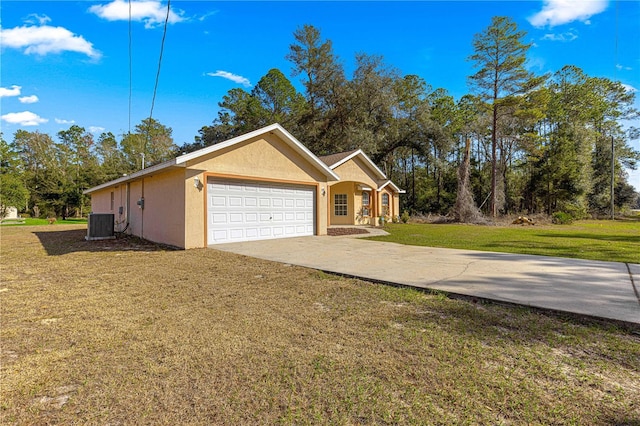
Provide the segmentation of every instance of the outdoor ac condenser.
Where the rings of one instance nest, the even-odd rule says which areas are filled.
[[[90,213],[88,219],[88,226],[86,240],[96,240],[113,239],[115,238],[114,229],[114,214]]]

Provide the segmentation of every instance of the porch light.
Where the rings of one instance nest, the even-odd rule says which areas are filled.
[[[201,188],[200,187],[200,180],[198,176],[195,176],[194,179],[194,187],[197,189]]]
[[[323,197],[324,196],[326,195],[326,191],[324,187],[321,189],[321,193]]]

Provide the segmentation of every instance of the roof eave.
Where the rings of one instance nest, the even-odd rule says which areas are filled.
[[[406,193],[406,191],[401,189],[390,180],[388,180],[376,190],[379,192],[383,190],[386,186],[391,186],[396,193],[401,194]]]
[[[273,124],[248,133],[191,153],[180,156],[176,158],[176,164],[183,164],[194,159],[251,139],[267,133],[275,133],[282,139],[295,151],[306,159],[322,172],[329,181],[337,181],[341,179],[325,164],[315,155],[278,123]]]
[[[133,173],[99,185],[83,191],[83,194],[88,195],[94,192],[136,180],[155,173],[173,168],[184,167],[186,166],[183,164],[176,164],[176,158],[138,171]]]
[[[334,169],[348,161],[353,158],[359,155],[363,157],[365,161],[378,176],[381,179],[387,179],[386,175],[382,172],[374,162],[360,149],[346,157],[335,163],[330,166],[331,169]]]

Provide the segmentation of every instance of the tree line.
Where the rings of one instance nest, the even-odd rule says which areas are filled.
[[[635,169],[640,156],[628,143],[639,135],[638,129],[625,129],[622,121],[637,119],[640,115],[633,107],[634,94],[617,81],[588,75],[571,64],[551,74],[537,75],[526,69],[527,52],[532,45],[525,43],[526,34],[508,17],[494,17],[490,25],[472,38],[473,51],[469,58],[476,72],[468,78],[470,93],[456,100],[443,88],[434,88],[418,75],[404,75],[380,56],[360,53],[355,56],[355,72],[348,78],[341,61],[334,52],[332,41],[323,38],[319,30],[309,24],[296,29],[286,59],[292,63],[292,78],[298,78],[304,91],[299,92],[283,72],[272,68],[250,91],[234,87],[223,97],[217,117],[199,130],[192,143],[174,146],[170,129],[148,118],[118,142],[112,133],[103,133],[96,141],[78,125],[58,134],[58,143],[37,132],[16,131],[13,142],[2,149],[15,157],[9,169],[19,172],[29,201],[18,205],[76,212],[87,207],[80,190],[139,169],[143,153],[148,165],[168,159],[178,153],[195,151],[278,121],[315,154],[321,155],[362,148],[389,176],[408,192],[401,199],[402,209],[414,213],[450,214],[460,191],[458,168],[466,161],[464,195],[487,215],[563,212],[575,218],[606,213],[610,207],[610,187],[613,176],[615,208],[621,210],[640,202],[623,169]]]
[[[12,206],[37,217],[43,215],[56,217],[81,216],[89,212],[90,200],[82,191],[141,169],[144,164],[153,165],[174,157],[178,147],[173,143],[172,129],[149,117],[136,126],[134,132],[123,135],[119,142],[112,132],[103,132],[97,139],[82,127],[75,125],[57,133],[57,141],[47,134],[36,131],[17,130],[9,144],[0,133],[0,157],[1,209]]]

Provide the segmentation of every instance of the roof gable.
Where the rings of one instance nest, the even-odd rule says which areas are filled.
[[[144,176],[177,167],[187,167],[187,162],[242,143],[267,133],[275,134],[290,147],[319,171],[330,180],[339,180],[339,177],[324,163],[279,124],[276,123],[217,144],[212,145],[190,153],[184,154],[166,162],[158,164],[112,181],[97,186],[89,189],[83,193],[89,194],[98,190],[134,180]]]
[[[321,157],[319,158],[326,163],[332,170],[334,170],[341,165],[350,160],[358,156],[374,173],[378,178],[382,180],[387,179],[386,175],[375,165],[375,163],[360,149],[355,150]]]
[[[237,145],[256,137],[268,133],[275,134],[294,150],[313,165],[324,175],[331,180],[339,180],[338,176],[307,148],[279,124],[276,123],[265,127],[211,146],[180,156],[176,158],[176,164],[182,164],[199,157],[205,156],[214,152],[225,149],[234,145]]]

